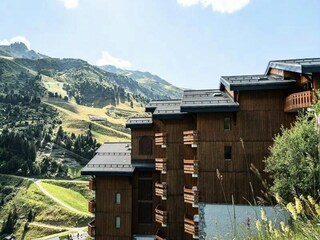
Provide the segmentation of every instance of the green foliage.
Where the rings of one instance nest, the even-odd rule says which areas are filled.
[[[66,204],[84,213],[85,214],[89,214],[88,209],[88,203],[86,198],[78,192],[74,191],[74,190],[51,184],[45,182],[41,182],[41,185],[51,194]]]
[[[320,168],[318,152],[318,138],[317,131],[315,127],[315,121],[313,113],[307,113],[304,115],[299,116],[291,129],[282,129],[282,133],[275,137],[270,156],[265,160],[266,166],[266,172],[270,173],[274,180],[273,185],[271,189],[274,193],[278,193],[283,198],[289,200],[294,195],[316,195],[316,191],[320,186]]]
[[[5,202],[4,206],[0,208],[0,222],[6,220],[9,214],[15,205],[17,214],[20,218],[15,225],[14,232],[18,239],[22,239],[21,236],[23,235],[25,226],[24,222],[27,222],[31,216],[31,211],[33,216],[32,222],[27,227],[26,235],[24,239],[34,239],[52,234],[61,231],[59,230],[54,230],[47,228],[34,226],[33,224],[39,223],[59,226],[63,226],[71,228],[76,227],[84,227],[92,218],[88,215],[82,215],[72,212],[55,202],[47,196],[43,194],[41,190],[30,180],[6,175],[0,175],[0,191],[4,185],[12,188],[12,195],[11,199]],[[83,205],[84,205],[83,195],[77,192],[79,188],[74,186],[78,184],[66,183],[69,189],[61,187],[61,191],[69,190],[76,193],[72,196],[80,197]],[[86,201],[91,198],[86,197]],[[59,199],[63,200],[59,195]],[[75,197],[73,201],[77,201]]]
[[[85,158],[90,159],[94,156],[95,152],[100,145],[101,144],[97,143],[96,139],[94,139],[90,129],[87,130],[86,134],[81,134],[76,137],[71,135],[64,132],[62,127],[60,126],[56,135],[55,143]],[[93,126],[89,125],[89,129]]]

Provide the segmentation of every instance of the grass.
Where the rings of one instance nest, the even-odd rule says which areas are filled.
[[[86,198],[81,194],[80,193],[73,190],[69,189],[56,185],[45,182],[41,182],[41,184],[48,192],[61,201],[70,206],[84,213],[85,214],[89,214],[88,209],[88,202]]]
[[[47,100],[45,103],[50,106],[55,108],[59,111],[62,118],[62,126],[66,131],[76,133],[74,134],[79,134],[83,133],[87,130],[90,123],[92,124],[93,130],[92,132],[97,141],[101,143],[108,141],[125,141],[130,139],[130,134],[105,126],[100,123],[92,121],[89,118],[90,115],[103,115],[99,113],[105,114],[105,109],[92,108],[78,105],[74,103],[62,104],[58,103],[58,101]],[[124,124],[125,120],[124,118],[120,121],[116,121],[110,117],[108,117],[108,121],[115,124]],[[72,106],[72,112],[70,110]]]
[[[57,180],[44,180],[41,182],[45,183],[49,183],[48,184],[54,185],[68,189],[71,189],[79,193],[87,199],[91,199],[93,196],[91,189],[90,191],[89,189],[87,185],[88,185],[88,181],[75,181]]]
[[[76,227],[84,227],[92,219],[89,215],[73,213],[57,203],[45,195],[41,191],[32,180],[12,176],[0,175],[0,186],[11,186],[13,190],[11,197],[0,210],[0,222],[5,219],[14,205],[16,208],[20,218],[19,222],[25,222],[30,209],[35,213],[35,222],[57,226],[63,226],[71,228]],[[55,194],[58,194],[59,199],[71,192],[74,203],[72,203],[72,207],[77,208],[80,201],[79,208],[87,212],[87,201],[91,197],[86,193],[84,198],[83,194],[77,193],[78,189],[83,189],[79,192],[84,191],[85,183],[79,182],[81,183],[64,183],[69,189],[62,187],[58,189],[62,192],[57,192],[58,186],[51,184],[55,190]],[[30,226],[25,239],[31,239],[38,238],[59,232],[60,231],[47,228],[32,226]],[[24,224],[22,223],[15,232],[17,239],[21,238],[23,231]]]

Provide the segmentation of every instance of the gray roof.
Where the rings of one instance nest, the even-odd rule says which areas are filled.
[[[176,100],[171,100],[151,101],[147,106],[145,111],[149,111],[153,112],[153,117],[160,119],[174,119],[179,118],[187,114],[183,112],[181,112],[181,99],[174,99]]]
[[[267,74],[268,73],[270,68],[275,68],[293,72],[301,73],[305,73],[320,72],[320,58],[306,58],[302,59],[294,59],[280,60],[276,60],[270,61],[268,65],[265,73]]]
[[[100,146],[96,151],[96,153],[129,153],[130,155],[131,151],[131,142],[106,142]]]
[[[131,163],[131,143],[127,142],[121,142],[117,143],[104,143],[96,152],[96,154],[85,167],[81,170],[81,174],[84,175],[131,175],[134,171],[134,167]]]
[[[208,90],[185,90],[183,96],[181,107],[181,111],[188,112],[231,112],[238,111],[240,105],[234,101],[231,96],[230,96],[225,92],[218,89],[210,89]]]
[[[148,112],[153,112],[155,111],[157,107],[161,107],[176,106],[180,106],[181,102],[181,99],[173,99],[169,100],[153,100],[149,102],[145,108],[145,111]]]
[[[274,75],[240,75],[238,76],[222,76],[221,78],[221,82],[227,89],[232,90],[261,90],[282,89],[287,89],[292,88],[295,83],[295,80],[284,80],[282,76]]]
[[[129,118],[126,124],[126,128],[145,128],[152,127],[152,122],[153,124],[152,117],[131,117],[133,118]]]

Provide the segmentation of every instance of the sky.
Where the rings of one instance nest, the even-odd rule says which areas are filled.
[[[27,0],[0,0],[0,45],[18,41],[26,42],[28,47],[52,57],[65,58],[80,58],[96,65],[110,64],[121,68],[151,72],[158,75],[176,86],[194,89],[210,89],[219,87],[220,75],[263,74],[269,60],[279,59],[320,57],[320,0],[314,0]]]

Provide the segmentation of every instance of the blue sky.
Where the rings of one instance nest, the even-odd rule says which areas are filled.
[[[186,88],[218,88],[220,75],[231,75],[263,73],[269,60],[320,56],[320,0],[30,0],[26,1],[16,0],[0,0],[0,43],[8,43],[13,38],[19,36],[30,42],[32,49],[53,57],[63,57],[81,58],[93,64],[111,63],[121,67],[152,72],[178,86]]]

